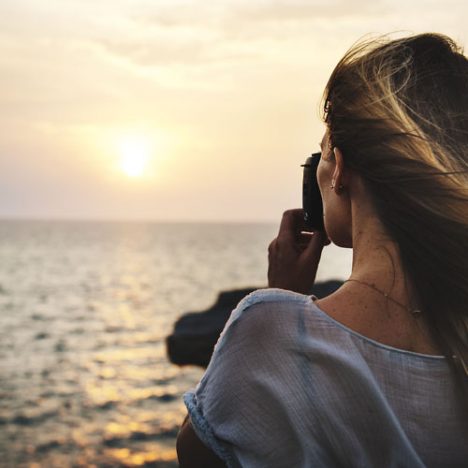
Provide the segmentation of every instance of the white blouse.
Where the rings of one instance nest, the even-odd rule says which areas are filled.
[[[413,467],[468,467],[468,419],[451,370],[444,356],[430,356],[398,349],[376,342],[353,331],[333,319],[315,305],[310,297],[278,289],[258,290],[244,298],[233,312],[215,348],[210,364],[196,389],[183,395],[193,426],[200,439],[231,467]]]

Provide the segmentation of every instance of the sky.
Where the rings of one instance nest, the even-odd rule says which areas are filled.
[[[323,88],[335,64],[352,44],[364,36],[392,33],[396,36],[431,31],[447,34],[463,46],[468,46],[468,3],[463,1],[341,0],[320,1],[200,0],[0,0],[0,218],[132,220],[164,221],[277,222],[285,209],[301,206],[301,165],[309,154],[317,150],[324,128],[319,116]]]

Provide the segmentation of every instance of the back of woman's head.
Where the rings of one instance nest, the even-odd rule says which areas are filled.
[[[464,384],[468,381],[468,236],[468,60],[452,40],[438,34],[423,34],[396,40],[381,39],[355,45],[337,65],[328,83],[325,93],[325,119],[330,131],[331,144],[342,150],[346,166],[360,174],[368,190],[378,216],[389,236],[398,246],[404,268],[416,290],[423,313],[435,336],[453,361]]]

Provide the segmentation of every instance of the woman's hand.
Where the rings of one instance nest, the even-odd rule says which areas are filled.
[[[268,249],[268,257],[269,263],[268,274],[269,287],[285,289],[309,295],[313,286],[323,246],[330,242],[322,231],[304,232],[303,209],[296,209],[286,211],[283,215],[278,235],[271,243]]]

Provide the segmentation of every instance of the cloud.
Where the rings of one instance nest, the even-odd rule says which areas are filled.
[[[223,43],[193,39],[180,40],[180,38],[160,38],[154,39],[113,39],[107,38],[93,41],[94,45],[101,48],[108,54],[128,61],[136,65],[145,67],[181,65],[190,66],[199,66],[208,64],[227,63],[258,59],[258,54],[253,51],[242,50],[242,47],[237,48],[227,47]]]
[[[351,2],[344,0],[326,1],[322,2],[298,1],[292,1],[280,0],[282,1],[262,2],[249,2],[241,6],[234,9],[235,16],[244,20],[249,20],[258,23],[269,21],[277,21],[282,22],[289,21],[302,22],[306,21],[335,20],[339,20],[349,17],[361,17],[374,16],[380,14],[386,9],[383,3],[378,1],[372,2],[364,0]]]
[[[168,67],[179,65],[186,68],[193,67],[240,64],[264,60],[280,55],[285,46],[300,38],[307,43],[307,37],[315,36],[332,22],[345,18],[363,18],[367,16],[382,14],[382,2],[361,1],[349,3],[344,0],[326,1],[268,0],[226,0],[208,4],[200,0],[182,1],[125,0],[92,2],[88,0],[71,0],[65,5],[58,0],[51,0],[46,4],[37,0],[23,0],[17,4],[11,0],[6,0],[0,8],[0,37],[14,37],[15,41],[23,41],[27,48],[42,47],[46,43],[58,49],[64,48],[70,43],[90,45],[110,58],[142,68]]]
[[[283,23],[289,21],[308,22],[306,21],[342,19],[348,17],[363,17],[380,15],[388,8],[383,1],[375,1],[363,0],[352,2],[344,0],[313,1],[307,0],[272,0],[266,1],[238,0],[220,1],[215,4],[198,1],[161,4],[156,5],[153,3],[144,5],[134,12],[133,18],[141,22],[164,27],[180,27],[190,25],[201,25],[214,29],[227,28],[233,23],[240,29],[256,26],[262,27],[262,23],[273,22]]]
[[[339,21],[345,18],[353,18],[357,21],[365,21],[367,17],[383,15],[385,8],[381,2],[362,1],[350,3],[344,0],[321,2],[299,1],[236,1],[220,1],[211,5],[200,1],[161,3],[139,3],[137,7],[128,12],[128,19],[134,24],[119,36],[95,38],[93,43],[112,56],[128,61],[138,66],[151,67],[178,64],[189,66],[195,66],[225,63],[234,63],[271,57],[272,50],[276,49],[281,52],[282,44],[289,43],[301,36],[306,38],[314,36],[324,28],[328,29],[331,21]]]

